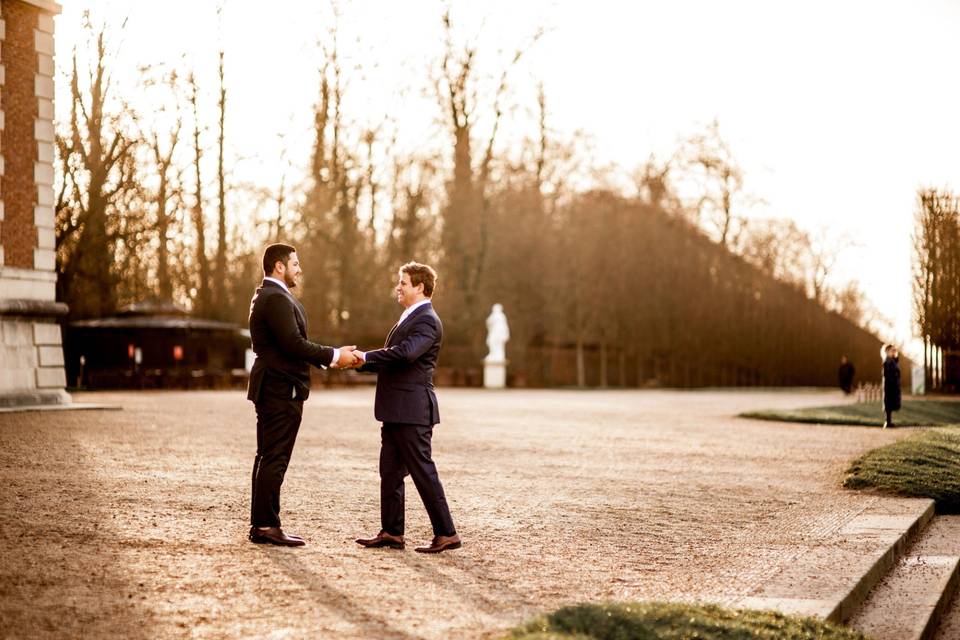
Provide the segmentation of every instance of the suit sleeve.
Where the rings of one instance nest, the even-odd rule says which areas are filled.
[[[377,373],[381,370],[381,365],[373,363],[368,360],[365,360],[365,363],[356,370],[364,373]],[[366,352],[368,356],[370,352]]]
[[[413,362],[429,350],[436,342],[439,336],[438,328],[432,319],[426,317],[417,323],[409,335],[396,345],[372,351],[366,353],[366,366],[372,365],[378,367],[385,367],[396,364],[405,364]]]
[[[276,340],[279,349],[289,358],[302,360],[310,363],[317,367],[325,367],[331,364],[334,349],[305,339],[300,333],[295,316],[295,311],[291,303],[283,297],[277,296],[273,304],[267,306],[265,317],[269,328]]]

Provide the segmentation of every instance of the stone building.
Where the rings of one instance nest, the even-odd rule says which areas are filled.
[[[69,403],[70,397],[65,390],[64,363],[59,320],[67,313],[67,306],[55,300],[56,281],[54,215],[54,16],[60,12],[61,6],[49,0],[0,0],[0,337],[0,406]]]

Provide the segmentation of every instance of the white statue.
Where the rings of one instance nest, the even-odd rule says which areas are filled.
[[[505,345],[510,336],[509,329],[506,316],[503,312],[502,305],[498,303],[493,305],[492,310],[486,321],[487,331],[486,343],[490,353],[485,357],[485,362],[498,363],[503,363],[506,361],[505,354]]]

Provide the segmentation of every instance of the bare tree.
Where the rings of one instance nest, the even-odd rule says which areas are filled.
[[[287,186],[288,162],[286,156],[286,146],[284,145],[281,152],[280,160],[280,164],[282,168],[280,179],[274,198],[276,206],[276,217],[275,228],[272,237],[272,242],[277,243],[281,242],[281,238],[283,226],[285,209],[287,202]]]
[[[431,185],[436,173],[436,162],[428,158],[394,158],[392,189],[393,212],[387,237],[387,245],[391,263],[400,264],[430,250],[431,233],[433,230],[433,220],[430,209],[431,199]]]
[[[914,285],[914,319],[924,344],[925,381],[928,388],[949,391],[960,389],[960,295],[960,199],[948,190],[924,189],[918,193],[918,209],[915,217],[913,275]]]
[[[224,67],[224,51],[220,49],[218,67],[219,89],[218,112],[218,154],[217,175],[218,197],[218,237],[217,249],[215,257],[213,279],[217,286],[213,289],[214,309],[214,315],[220,316],[229,309],[229,301],[225,299],[229,288],[226,286],[227,258],[226,184],[224,148],[225,138],[226,96],[227,96]]]
[[[831,291],[830,280],[840,256],[855,244],[846,234],[837,235],[824,226],[812,232],[800,229],[794,221],[786,219],[760,219],[751,221],[731,250],[745,258],[750,263],[778,279],[801,287],[817,303],[826,306],[843,291]]]
[[[853,323],[860,326],[864,326],[867,319],[868,311],[866,298],[857,281],[852,281],[836,291],[832,295],[832,304],[839,313],[848,319]]]
[[[56,138],[63,181],[56,200],[56,243],[58,258],[58,298],[68,303],[75,317],[101,316],[113,312],[116,306],[116,272],[112,270],[114,250],[123,233],[118,205],[135,186],[134,180],[136,139],[132,124],[135,119],[131,108],[125,102],[113,98],[111,77],[107,67],[112,54],[107,45],[107,29],[105,25],[96,30],[85,15],[88,50],[91,54],[89,67],[81,74],[76,49],[72,54],[70,84],[71,103],[69,119]]]
[[[824,226],[809,236],[808,254],[809,260],[809,272],[808,276],[809,292],[814,301],[822,305],[827,305],[829,291],[829,280],[841,255],[855,243],[845,234],[836,235]]]
[[[714,120],[704,131],[691,137],[682,145],[681,156],[683,165],[698,194],[692,208],[695,221],[704,227],[719,244],[729,248],[734,245],[744,219],[739,209],[748,200],[744,191],[743,171],[736,162],[728,144],[721,135],[718,121]]]
[[[195,74],[192,71],[188,77],[188,84],[190,88],[190,94],[189,98],[194,120],[193,141],[195,181],[194,204],[192,210],[192,215],[196,239],[195,255],[196,267],[196,291],[194,311],[199,315],[205,316],[212,310],[210,288],[210,267],[206,252],[206,229],[202,188],[201,164],[203,152],[200,140],[201,126],[198,104],[198,96],[199,90]]]
[[[171,232],[175,219],[177,201],[181,198],[179,172],[175,164],[175,153],[181,138],[183,119],[181,111],[181,94],[180,77],[175,69],[168,72],[161,71],[159,77],[151,74],[152,68],[144,67],[140,72],[145,75],[144,90],[159,90],[162,94],[158,99],[157,112],[168,116],[164,118],[151,118],[146,121],[145,142],[152,164],[150,171],[157,177],[156,191],[147,197],[155,202],[156,216],[155,223],[158,242],[156,276],[157,288],[156,293],[161,300],[173,301],[173,283],[171,278],[170,257]]]
[[[651,154],[646,162],[634,172],[633,179],[637,189],[638,198],[649,206],[661,209],[669,213],[681,213],[683,206],[671,183],[671,174],[674,170],[677,162],[676,155],[664,161],[659,161],[654,154]]]
[[[739,239],[734,251],[752,264],[776,279],[799,286],[806,290],[808,281],[809,259],[811,241],[809,235],[798,227],[793,220],[771,218],[752,220]]]
[[[478,296],[486,262],[489,230],[489,186],[497,137],[504,112],[510,72],[544,32],[539,29],[528,41],[517,48],[501,70],[492,96],[484,96],[489,102],[490,117],[489,132],[481,143],[482,151],[477,162],[473,150],[477,121],[483,110],[484,99],[479,95],[477,61],[478,51],[476,43],[457,45],[451,12],[448,7],[441,18],[444,31],[444,51],[434,83],[436,97],[446,115],[445,119],[453,141],[453,176],[448,188],[448,204],[443,213],[442,241],[445,269],[456,296],[454,307],[468,319],[467,324],[473,324],[478,317]]]
[[[381,300],[376,297],[357,296],[356,291],[369,291],[382,286],[383,255],[378,249],[375,222],[379,188],[376,160],[380,157],[380,126],[360,126],[350,119],[345,100],[351,78],[357,77],[358,67],[346,66],[340,54],[336,20],[321,43],[322,61],[318,81],[319,94],[314,113],[314,141],[302,215],[304,223],[302,240],[316,269],[324,274],[323,278],[305,279],[304,290],[306,306],[312,318],[319,318],[314,326],[328,335],[355,336],[377,322]],[[370,197],[370,216],[365,218],[361,214],[365,193]]]

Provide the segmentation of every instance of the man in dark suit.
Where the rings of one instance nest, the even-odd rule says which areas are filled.
[[[357,544],[367,547],[404,548],[404,477],[410,474],[427,511],[432,525],[434,537],[429,545],[415,548],[417,552],[432,553],[459,548],[462,543],[455,529],[431,452],[432,427],[440,422],[438,406],[432,378],[441,344],[442,324],[431,304],[437,273],[429,266],[412,262],[401,267],[396,288],[397,299],[406,309],[389,334],[384,348],[357,354],[365,363],[359,370],[378,373],[375,401],[375,418],[382,422],[379,470],[381,479],[381,530],[375,537],[356,539]]]
[[[247,398],[254,402],[257,418],[257,449],[252,476],[251,523],[249,538],[253,543],[268,543],[286,546],[303,546],[303,538],[286,534],[280,527],[280,490],[292,452],[301,420],[303,405],[310,393],[310,365],[323,368],[353,366],[360,364],[352,346],[336,349],[307,340],[307,323],[304,308],[290,292],[297,284],[302,272],[295,249],[290,245],[274,244],[266,248],[263,258],[264,280],[252,298],[249,319],[249,326],[253,350],[257,355],[250,374]]]

